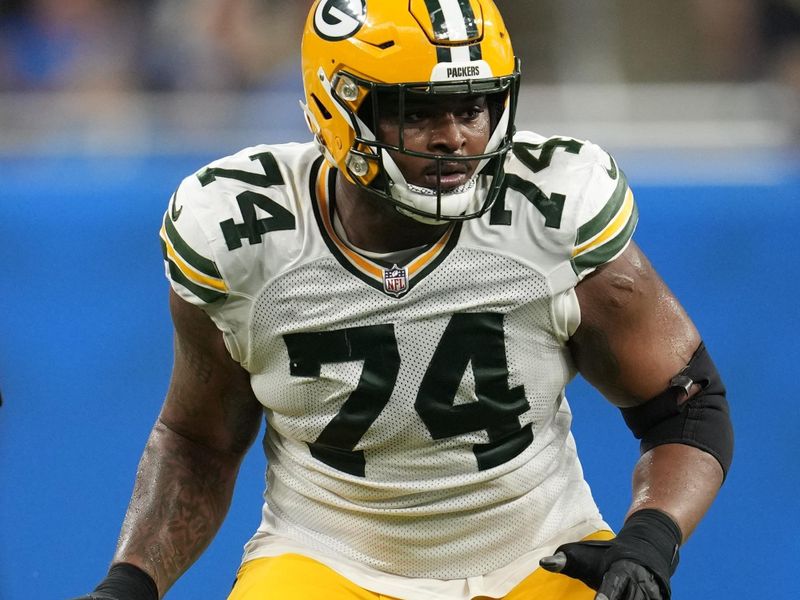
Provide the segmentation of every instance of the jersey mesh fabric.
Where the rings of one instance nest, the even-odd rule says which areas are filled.
[[[569,431],[571,416],[561,394],[570,374],[565,352],[555,337],[550,319],[550,292],[545,278],[530,267],[501,255],[476,249],[456,249],[406,297],[397,300],[363,284],[332,259],[317,259],[271,281],[254,302],[250,364],[255,392],[266,406],[271,435],[266,444],[270,469],[263,527],[274,527],[318,550],[337,553],[384,571],[414,577],[449,579],[473,576],[504,566],[570,526],[599,516],[583,478]],[[529,409],[518,417],[521,428],[532,424],[534,441],[506,462],[480,471],[472,445],[490,442],[486,429],[435,440],[415,407],[417,393],[453,314],[502,314],[509,388],[524,387]],[[311,456],[308,445],[339,412],[362,375],[364,360],[321,364],[319,377],[292,377],[283,335],[370,326],[392,324],[400,357],[399,371],[389,400],[356,446],[366,454],[364,477],[340,471]],[[452,403],[455,407],[477,401],[473,369],[467,365]]]

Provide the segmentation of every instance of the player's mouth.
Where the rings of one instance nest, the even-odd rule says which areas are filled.
[[[465,184],[470,180],[472,168],[469,163],[458,161],[442,162],[440,175],[437,171],[437,168],[435,164],[426,168],[423,174],[424,186],[433,189],[439,188],[444,192],[452,190]]]

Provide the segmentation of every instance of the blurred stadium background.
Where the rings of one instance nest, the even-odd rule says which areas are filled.
[[[141,450],[164,393],[171,364],[171,334],[157,233],[166,201],[179,180],[212,159],[248,145],[309,139],[297,102],[302,95],[297,47],[308,0],[1,0],[0,5],[0,299],[0,600],[64,599],[89,590],[104,573],[111,556]],[[800,468],[797,313],[800,212],[800,0],[498,0],[523,63],[524,88],[518,127],[591,139],[614,153],[634,186],[643,216],[636,239],[695,318],[728,384],[737,430],[737,457],[719,499],[686,548],[673,584],[675,599],[798,598],[795,564],[800,553],[797,489]],[[638,449],[616,413],[580,380],[570,388],[576,436],[590,483],[608,521],[618,527],[629,499],[629,474]],[[213,600],[226,597],[245,541],[258,524],[264,462],[257,443],[245,463],[229,518],[207,553],[170,592],[169,599]]]

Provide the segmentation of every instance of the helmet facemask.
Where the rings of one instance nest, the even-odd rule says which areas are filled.
[[[503,166],[505,157],[511,148],[518,87],[518,69],[511,75],[497,78],[416,83],[388,84],[375,83],[342,70],[334,76],[329,91],[337,105],[346,115],[354,132],[354,140],[346,160],[346,177],[360,187],[394,204],[402,214],[429,224],[465,220],[478,217],[487,211],[500,193],[504,176]],[[470,155],[436,154],[408,149],[404,141],[406,105],[411,102],[449,96],[461,99],[485,95],[490,119],[490,136],[483,153]],[[402,154],[432,161],[435,165],[436,183],[432,188],[409,183],[390,153]],[[454,189],[442,190],[442,165],[457,162],[477,164],[469,181]],[[378,124],[385,116],[397,122],[399,139],[395,145],[377,139]]]

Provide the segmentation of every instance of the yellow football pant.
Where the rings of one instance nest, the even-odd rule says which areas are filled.
[[[242,565],[237,575],[237,580],[228,600],[398,600],[392,597],[376,593],[360,587],[326,566],[312,559],[296,554],[286,554],[280,556],[255,559]],[[537,569],[506,595],[502,600],[593,600],[596,593],[581,582],[562,575],[551,573],[543,569]],[[611,539],[613,534],[607,531],[599,531],[584,539]],[[490,600],[481,595],[473,600]]]

